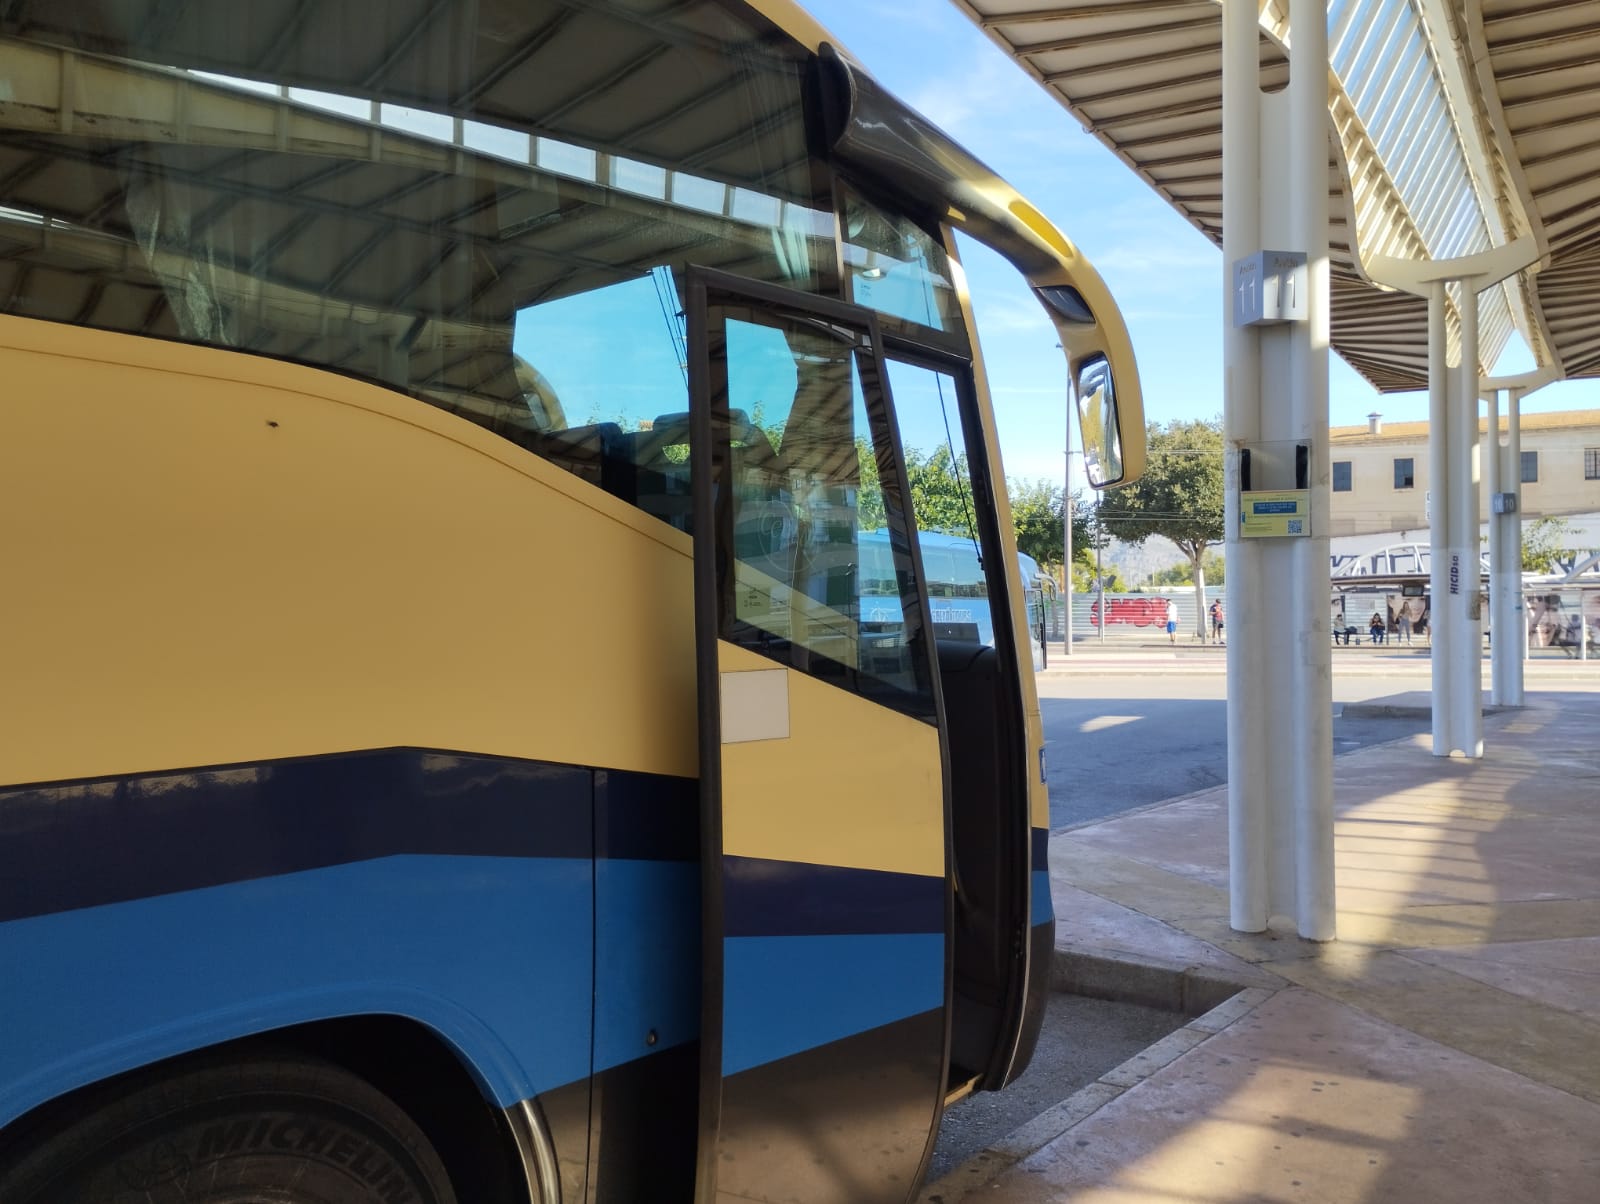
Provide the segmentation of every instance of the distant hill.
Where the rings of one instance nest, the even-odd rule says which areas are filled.
[[[1152,536],[1139,546],[1114,539],[1103,551],[1103,560],[1109,566],[1115,566],[1125,583],[1131,588],[1144,585],[1152,575],[1174,565],[1187,564],[1187,557],[1171,542],[1161,536]]]

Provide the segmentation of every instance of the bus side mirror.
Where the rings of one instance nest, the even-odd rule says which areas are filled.
[[[1097,353],[1083,360],[1077,367],[1074,386],[1085,472],[1091,486],[1098,489],[1116,485],[1126,477],[1122,454],[1123,442],[1113,371],[1106,355]]]

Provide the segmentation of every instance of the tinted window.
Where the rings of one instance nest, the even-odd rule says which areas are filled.
[[[724,638],[920,718],[933,718],[928,658],[910,552],[910,518],[894,479],[880,477],[880,466],[893,464],[888,412],[876,362],[860,332],[830,321],[774,315],[756,307],[717,304],[711,308],[712,412],[728,445],[726,460],[716,482],[718,537],[731,543],[731,575],[724,579]]]
[[[962,327],[950,261],[942,245],[912,221],[874,206],[849,187],[843,186],[845,272],[853,301],[910,326],[946,334],[955,332],[959,337]]]
[[[1414,462],[1412,458],[1395,458],[1394,462],[1394,488],[1398,490],[1414,488]]]
[[[1332,465],[1332,492],[1347,492],[1352,490],[1352,463],[1348,461],[1335,461]]]
[[[1600,448],[1584,448],[1584,475],[1586,480],[1593,480],[1600,479]]]
[[[1536,483],[1538,479],[1538,451],[1521,451],[1520,456],[1520,482],[1525,483]]]
[[[488,428],[636,501],[649,495],[639,479],[687,408],[681,278],[691,261],[802,289],[836,292],[831,193],[818,191],[801,112],[802,53],[718,5],[664,6],[657,0],[429,0],[259,0],[243,7],[188,0],[62,0],[4,6],[0,74],[7,88],[0,145],[0,312],[297,360],[409,393]]]

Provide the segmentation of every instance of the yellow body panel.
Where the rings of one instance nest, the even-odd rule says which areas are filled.
[[[942,877],[945,872],[944,808],[939,736],[934,727],[792,670],[788,670],[789,738],[722,745],[723,852],[727,855],[771,859]],[[772,670],[773,661],[722,641],[717,649],[721,673]],[[859,806],[862,796],[874,801],[870,809]]]
[[[0,700],[0,782],[27,782],[399,745],[430,747],[692,776],[697,772],[690,540],[497,436],[409,397],[315,369],[240,354],[0,317],[0,372],[8,394],[0,413],[0,519],[8,585],[0,596],[0,657],[7,683]]]

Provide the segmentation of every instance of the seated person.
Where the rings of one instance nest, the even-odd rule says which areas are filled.
[[[1330,626],[1334,643],[1350,644],[1352,636],[1357,634],[1358,628],[1348,625],[1342,611],[1334,609],[1331,614]]]
[[[1373,644],[1384,644],[1385,630],[1385,623],[1382,615],[1375,611],[1369,623],[1369,634]]]

